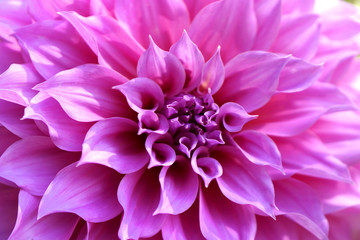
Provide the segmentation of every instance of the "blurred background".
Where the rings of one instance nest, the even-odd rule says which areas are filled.
[[[360,0],[344,0],[346,1],[354,4],[360,6]]]

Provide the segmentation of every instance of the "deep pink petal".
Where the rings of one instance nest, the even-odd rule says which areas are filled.
[[[115,1],[113,0],[90,0],[90,15],[97,15],[110,16],[114,16],[113,9],[114,11]]]
[[[112,18],[104,16],[92,16],[85,18],[75,12],[61,12],[60,14],[70,22],[92,50],[98,57],[98,60],[101,65],[114,69],[125,76],[131,78],[136,76],[136,65],[138,60],[144,49],[128,32],[124,27]]]
[[[224,62],[228,62],[233,57],[237,54],[244,51],[250,50],[254,43],[257,28],[256,17],[253,8],[253,1],[221,0],[208,5],[200,11],[191,24],[189,31],[189,35],[194,42],[198,45],[205,57],[205,59],[209,59],[219,45],[222,47],[222,53]]]
[[[112,70],[98,65],[86,64],[69,70],[63,71],[41,84],[37,85],[35,89],[41,91],[45,92],[57,100],[68,115],[75,120],[83,122],[88,122],[97,121],[105,118],[117,116],[131,116],[131,110],[127,105],[124,98],[116,91],[111,88],[127,81],[125,77]]]
[[[56,148],[49,137],[34,136],[25,138],[11,145],[0,158],[0,176],[8,180],[13,182],[22,189],[25,190],[34,195],[41,196],[45,191],[50,182],[52,181],[59,170],[68,165],[78,160],[80,156],[79,154],[75,153],[66,152]]]
[[[78,122],[70,118],[63,110],[57,101],[50,97],[45,93],[39,92],[32,100],[30,106],[25,109],[25,113],[24,118],[33,119],[43,121],[39,123],[45,124],[45,131],[47,130],[55,145],[61,149],[68,151],[81,151],[83,142],[86,134],[88,130],[92,125],[92,123],[88,123]]]
[[[172,44],[179,39],[183,30],[187,28],[189,24],[189,15],[186,6],[182,0],[155,0],[150,3],[146,0],[137,0],[133,1],[121,0],[115,2],[115,14],[120,23],[127,26],[129,32],[146,48],[149,44],[149,40],[148,36],[151,35],[156,43],[162,48],[168,50]]]
[[[214,55],[206,62],[202,71],[201,79],[200,84],[198,88],[198,91],[204,94],[208,93],[210,88],[210,90],[211,94],[215,94],[221,87],[224,81],[225,75],[225,70],[220,54],[220,48],[218,48]]]
[[[178,58],[182,64],[185,70],[186,76],[185,83],[183,91],[190,91],[195,89],[199,84],[201,80],[201,76],[202,70],[204,63],[204,58],[202,54],[196,45],[192,41],[189,37],[186,31],[184,31],[182,36],[179,41],[178,41],[170,48],[170,52]]]
[[[29,105],[31,98],[35,96],[36,92],[32,88],[37,84],[43,81],[42,77],[39,75],[31,64],[12,64],[7,71],[0,75],[0,99],[12,102],[24,106]]]
[[[191,18],[192,20],[196,15],[197,13],[207,5],[213,2],[217,1],[219,0],[199,0],[195,1],[191,0],[184,0],[184,1],[187,6],[187,8]]]
[[[92,63],[96,62],[94,54],[91,51],[72,27],[67,22],[48,20],[21,28],[16,30],[16,34],[24,48],[28,52],[35,67],[42,76],[46,79],[51,77],[62,70],[69,69],[85,63]]]
[[[211,152],[211,156],[218,160],[224,170],[222,176],[216,179],[222,193],[229,199],[239,204],[250,204],[256,207],[270,216],[273,216],[273,212],[275,207],[274,200],[274,189],[270,178],[264,169],[251,163],[243,156],[241,156],[241,152],[236,148],[227,146],[218,147]]]
[[[3,239],[8,239],[8,238],[14,227],[16,220],[17,211],[18,205],[17,206],[19,190],[16,188],[9,187],[0,183],[0,213],[1,211],[0,218],[0,238]]]
[[[260,132],[254,131],[243,131],[233,136],[234,141],[237,143],[237,146],[247,159],[252,162],[259,165],[268,165],[277,169],[282,170],[282,163],[280,151],[279,151],[277,146],[271,138],[264,134]]]
[[[112,168],[121,173],[125,174],[137,171],[143,167],[149,160],[149,156],[145,149],[145,141],[142,137],[137,135],[138,126],[134,121],[123,118],[112,118],[100,121],[93,126],[88,132],[84,141],[82,155],[80,162],[81,164],[88,163],[98,163]]]
[[[216,185],[210,185],[210,187],[206,189],[201,189],[200,194],[200,201],[199,203],[200,207],[199,220],[202,234],[207,239],[221,239],[225,240],[242,239],[254,239],[256,232],[256,226],[255,217],[251,209],[247,206],[234,203],[225,198],[219,190],[218,190]]]
[[[137,67],[137,72],[139,77],[144,77],[149,78],[155,81],[162,89],[165,95],[169,95],[172,96],[180,93],[184,86],[185,82],[185,72],[183,67],[180,61],[170,52],[164,51],[157,46],[153,40],[151,40],[149,48],[142,54],[139,60]]]
[[[324,215],[318,198],[315,193],[311,190],[309,186],[297,180],[293,179],[285,179],[287,180],[275,181],[274,182],[276,200],[276,204],[279,209],[279,214],[285,214],[289,218],[305,228],[306,229],[311,232],[320,239],[327,239],[328,229],[328,222]]]
[[[160,198],[160,185],[158,181],[159,170],[153,168],[145,171],[138,171],[138,172],[125,175],[119,186],[118,193],[118,199],[124,210],[124,214],[119,231],[119,238],[124,239],[137,239],[141,237],[150,237],[156,234],[161,228],[165,219],[166,215],[160,214],[153,216],[154,212],[158,205]]]
[[[135,78],[121,85],[113,87],[115,89],[119,89],[126,98],[129,105],[133,110],[139,113],[145,110],[152,110],[154,111],[162,107],[164,103],[164,95],[159,85],[150,79],[146,78]]]
[[[145,147],[150,157],[150,161],[148,167],[149,168],[157,166],[169,166],[171,165],[175,162],[176,158],[176,153],[172,146],[173,142],[173,138],[169,133],[161,135],[156,133],[152,133],[147,136],[145,143]]]
[[[88,240],[97,240],[101,239],[112,240],[118,240],[118,231],[120,224],[120,220],[121,220],[120,216],[105,222],[97,223],[93,223],[89,222],[87,223],[88,229]]]
[[[187,158],[178,155],[176,162],[172,165],[163,167],[160,173],[159,178],[160,183],[161,187],[161,196],[159,204],[154,214],[169,213],[167,214],[177,215],[184,212],[189,209],[194,202],[196,198],[198,193],[199,183],[197,174],[192,170],[190,163]]]
[[[269,135],[284,136],[292,136],[300,133],[312,126],[323,114],[333,112],[353,109],[352,104],[348,99],[347,96],[342,93],[333,85],[322,83],[316,83],[309,88],[301,92],[286,94],[278,94],[272,97],[271,101],[263,108],[253,113],[260,116],[246,125],[247,129],[255,129]]]
[[[281,56],[270,53],[257,51],[250,51],[238,55],[225,65],[225,70],[226,74],[224,83],[219,91],[214,96],[215,102],[222,104],[228,102],[235,102],[239,104],[248,112],[255,110],[267,103],[274,93],[278,85],[280,72],[288,61],[288,57]]]
[[[15,142],[20,139],[20,138],[12,133],[3,126],[0,125],[0,137],[1,141],[0,142],[0,157],[6,149]]]
[[[37,215],[40,198],[33,196],[28,193],[24,191],[20,191],[19,196],[19,200],[18,217],[13,231],[9,239],[13,240],[20,239],[37,239],[42,240],[51,239],[56,240],[69,239],[72,234],[74,229],[76,225],[79,220],[79,217],[73,214],[65,213],[59,213],[50,215],[43,218],[37,221]]]
[[[116,195],[117,188],[120,180],[120,175],[114,171],[106,167],[95,164],[89,164],[78,166],[74,163],[61,170],[49,186],[41,200],[38,214],[40,218],[48,215],[52,213],[63,212],[70,212],[78,215],[87,221],[94,222],[102,222],[113,218],[121,213],[122,209],[117,200]]]

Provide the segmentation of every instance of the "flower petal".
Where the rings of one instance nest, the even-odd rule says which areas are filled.
[[[19,196],[19,205],[18,216],[16,224],[12,233],[9,240],[22,239],[51,239],[56,240],[69,239],[71,236],[75,227],[79,220],[79,217],[73,214],[65,213],[52,214],[41,219],[37,221],[37,214],[40,198],[32,195],[24,191],[20,191]]]
[[[180,93],[184,86],[185,82],[185,72],[183,67],[180,61],[171,53],[164,51],[157,46],[152,39],[151,39],[149,48],[142,54],[139,60],[137,67],[137,72],[139,77],[146,77],[151,79],[155,81],[162,89],[165,95],[169,95],[172,96]]]
[[[27,50],[35,67],[46,80],[62,70],[69,69],[82,64],[97,62],[94,55],[75,31],[68,23],[60,21],[49,20],[33,24],[16,30],[16,35],[25,49]]]
[[[137,0],[133,1],[121,0],[115,2],[115,14],[120,23],[127,26],[129,32],[146,48],[149,44],[148,36],[151,35],[156,43],[163,49],[169,49],[172,44],[180,38],[182,31],[188,27],[189,23],[189,15],[186,6],[182,0],[154,0],[150,3],[146,0]]]
[[[131,111],[124,100],[125,100],[122,96],[112,89],[112,87],[128,81],[125,77],[112,70],[98,65],[86,64],[69,70],[63,71],[46,81],[36,86],[34,89],[45,92],[57,100],[68,115],[75,120],[82,122],[88,122],[97,121],[106,118],[117,116],[131,116]]]
[[[25,113],[24,118],[33,119],[43,121],[39,123],[45,124],[45,132],[47,126],[49,134],[55,145],[61,149],[68,151],[81,151],[83,142],[86,134],[88,130],[92,125],[92,123],[88,123],[78,122],[70,118],[63,110],[57,101],[50,97],[45,93],[39,92],[31,101],[30,106],[25,109]]]
[[[274,198],[274,191],[271,179],[266,172],[265,169],[251,163],[241,155],[240,151],[233,147],[227,146],[221,146],[223,147],[218,147],[211,152],[211,156],[218,160],[220,162],[223,169],[223,174],[216,180],[222,193],[229,199],[239,204],[250,204],[256,207],[270,216],[273,216],[275,207]]]
[[[256,224],[255,217],[251,209],[245,205],[239,205],[230,201],[222,195],[215,185],[210,185],[210,187],[206,189],[200,189],[200,210],[199,217],[201,232],[206,239],[220,239],[224,240],[243,239],[254,239],[256,232]]]
[[[70,212],[78,215],[87,221],[94,222],[102,222],[113,218],[121,213],[122,209],[116,198],[116,193],[120,178],[119,174],[109,168],[95,164],[89,164],[78,166],[78,168],[75,163],[61,170],[49,186],[41,200],[39,208],[39,218],[46,216],[52,213],[63,212]]]
[[[34,195],[41,196],[45,191],[50,182],[52,181],[59,170],[68,165],[78,160],[80,156],[76,153],[66,152],[56,148],[49,137],[34,136],[28,137],[16,142],[8,148],[0,158],[0,176],[8,180],[13,182],[23,189]]]
[[[186,74],[185,85],[182,91],[189,92],[195,89],[199,84],[201,80],[201,75],[204,63],[204,58],[202,54],[198,48],[191,40],[188,35],[185,29],[182,36],[170,49],[170,53],[174,54],[178,58],[182,64],[184,68]]]
[[[85,18],[75,12],[62,12],[59,14],[69,21],[96,55],[98,56],[98,60],[100,64],[115,70],[127,77],[132,78],[136,76],[136,65],[138,60],[144,49],[128,32],[124,27],[112,18],[104,16],[92,16]]]
[[[1,138],[0,147],[0,156],[2,155],[5,150],[15,142],[20,139],[20,138],[15,135],[9,131],[3,126],[0,125],[0,140]]]
[[[80,164],[91,163],[97,163],[112,168],[121,173],[127,174],[140,170],[149,160],[149,156],[144,147],[144,138],[137,135],[138,126],[134,121],[123,118],[111,118],[97,122],[88,132],[84,141],[81,161]]]
[[[152,133],[147,136],[145,144],[145,147],[150,157],[150,160],[148,168],[154,167],[157,166],[169,166],[173,164],[175,162],[176,158],[176,153],[172,146],[173,142],[173,137],[169,134],[167,133],[162,135],[154,133]]]
[[[87,224],[88,228],[88,236],[87,240],[97,240],[101,239],[112,240],[118,239],[118,231],[120,224],[120,220],[121,220],[120,216],[105,222],[97,223],[88,222]]]
[[[225,80],[220,90],[214,96],[215,101],[219,104],[223,104],[227,102],[235,102],[239,104],[248,112],[255,110],[266,104],[275,92],[278,85],[280,74],[288,60],[288,58],[270,53],[258,51],[250,51],[238,55],[225,65],[225,71],[226,73]]]
[[[197,196],[199,184],[197,175],[193,171],[189,162],[188,163],[188,159],[182,156],[178,156],[175,163],[170,166],[163,167],[160,173],[159,177],[161,188],[161,196],[159,204],[154,214],[165,213],[177,215],[184,212],[189,209],[194,202]]]
[[[187,6],[188,11],[190,15],[190,18],[193,19],[199,11],[205,7],[207,5],[213,2],[217,1],[219,0],[199,0],[195,1],[191,0],[183,0]]]
[[[17,205],[19,190],[16,188],[9,187],[0,183],[0,213],[1,211],[0,218],[0,238],[3,239],[8,239],[8,238],[14,227],[16,221],[17,209]]]
[[[150,237],[156,234],[161,228],[165,219],[166,215],[162,214],[156,215],[154,216],[153,214],[159,202],[160,196],[160,185],[158,182],[158,177],[159,171],[154,168],[144,171],[138,171],[138,172],[125,175],[119,186],[118,193],[118,198],[120,203],[123,207],[124,213],[119,232],[119,239],[137,239],[141,237]]]

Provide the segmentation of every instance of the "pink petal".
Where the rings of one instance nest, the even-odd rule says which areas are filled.
[[[124,239],[137,239],[141,237],[150,237],[156,234],[161,228],[165,219],[166,215],[162,214],[156,215],[153,214],[158,205],[160,198],[160,185],[158,182],[158,177],[159,171],[155,168],[144,171],[139,171],[135,173],[125,175],[119,186],[118,193],[118,199],[124,210],[124,213],[119,232],[119,238]]]
[[[0,176],[15,183],[16,185],[34,195],[41,196],[45,191],[50,182],[52,181],[59,170],[79,159],[79,154],[67,152],[61,150],[55,147],[49,137],[34,136],[28,137],[16,142],[9,147],[0,158]]]
[[[7,71],[0,75],[0,98],[4,100],[8,101],[24,106],[29,105],[31,98],[36,95],[36,91],[32,90],[35,85],[43,81],[42,77],[39,75],[31,64],[12,64]]]
[[[95,15],[112,16],[113,18],[114,14],[113,13],[115,2],[114,0],[90,0],[90,15]]]
[[[270,216],[273,216],[273,212],[275,207],[274,200],[274,191],[271,179],[266,172],[265,169],[251,163],[241,155],[241,153],[236,148],[228,146],[217,147],[217,148],[211,152],[211,156],[218,160],[224,170],[222,176],[216,179],[222,193],[230,200],[240,204],[250,204],[256,207]]]
[[[262,165],[268,165],[282,171],[282,163],[280,151],[279,151],[277,146],[271,138],[264,134],[260,132],[249,130],[251,131],[243,131],[233,136],[233,138],[237,144],[237,146],[245,157],[250,161],[255,164]]]
[[[185,72],[183,67],[181,63],[173,54],[168,52],[161,49],[151,39],[149,48],[142,54],[139,60],[137,67],[137,72],[139,77],[144,77],[149,78],[155,81],[162,89],[165,95],[169,95],[172,96],[180,93],[184,86],[185,82]]]
[[[139,126],[138,135],[140,135],[144,133],[149,133],[147,134],[153,133],[164,134],[168,132],[169,128],[169,124],[167,119],[164,115],[155,113],[150,110],[146,110],[139,113],[138,116],[139,123],[138,124]]]
[[[38,129],[38,128],[34,122],[33,120],[27,119],[23,120],[21,119],[23,115],[24,111],[24,107],[10,102],[4,101],[0,99],[0,110],[1,108],[0,117],[0,124],[7,128],[10,131],[16,135],[20,137],[34,136],[40,136],[44,134]]]
[[[154,214],[165,213],[177,215],[184,212],[189,209],[194,202],[197,196],[199,184],[197,175],[193,171],[191,167],[190,163],[187,158],[178,155],[176,162],[172,165],[163,167],[160,173],[159,178],[160,183],[161,187],[161,196],[159,204]]]
[[[75,120],[83,122],[88,122],[97,121],[106,118],[117,116],[131,116],[131,111],[121,95],[111,88],[127,81],[126,78],[114,71],[98,65],[87,64],[69,70],[63,71],[46,81],[36,86],[35,89],[40,91],[45,92],[57,100],[68,115]]]
[[[15,188],[9,187],[0,183],[0,213],[1,211],[0,218],[0,238],[3,239],[8,239],[8,238],[14,227],[16,221],[18,196],[19,190]]]
[[[150,157],[150,160],[148,168],[154,167],[157,166],[169,166],[173,164],[175,162],[176,158],[176,153],[172,146],[173,142],[173,138],[169,133],[161,135],[156,133],[152,133],[147,136],[145,144],[145,147]]]
[[[116,1],[115,6],[115,15],[122,25],[127,26],[129,32],[146,48],[149,44],[148,36],[151,35],[156,43],[162,48],[167,50],[176,41],[180,38],[182,31],[188,27],[189,23],[189,15],[186,6],[182,0],[155,0],[150,3],[146,0],[127,1],[123,0],[124,1]]]
[[[150,79],[140,77],[142,78],[136,78],[129,81],[121,85],[113,87],[115,89],[119,89],[126,98],[129,105],[133,110],[139,113],[145,110],[150,110],[154,111],[162,107],[164,103],[164,95],[159,85]]]
[[[277,35],[281,17],[281,1],[279,0],[272,1],[262,0],[254,0],[254,7],[257,21],[258,29],[254,43],[252,49],[257,50],[268,50]]]
[[[138,60],[144,49],[128,32],[124,27],[112,18],[104,16],[92,16],[85,18],[75,12],[61,12],[60,15],[70,22],[92,50],[98,57],[98,60],[101,65],[114,69],[128,78],[132,78],[136,76],[136,65]]]
[[[75,215],[67,213],[62,213],[50,215],[43,218],[37,221],[37,216],[38,206],[40,201],[40,197],[35,197],[24,191],[20,191],[19,198],[19,203],[18,216],[15,227],[9,239],[13,240],[18,239],[37,239],[41,240],[50,239],[56,240],[69,239],[76,225],[79,220],[79,217]]]
[[[95,57],[88,47],[84,43],[82,39],[68,23],[59,21],[49,20],[27,26],[16,30],[16,35],[19,39],[25,50],[27,50],[35,67],[46,80],[62,70],[69,69],[82,64],[96,62]]]
[[[320,239],[327,239],[328,229],[328,224],[327,220],[322,212],[322,209],[319,200],[314,192],[305,184],[297,180],[293,179],[285,179],[287,180],[275,181],[274,182],[276,201],[276,205],[278,206],[280,214],[285,214],[289,218],[297,223],[312,233]]]
[[[57,147],[66,151],[81,151],[83,142],[86,134],[89,129],[92,125],[91,123],[86,123],[78,122],[72,119],[65,113],[61,107],[58,102],[44,93],[39,92],[32,100],[30,106],[25,109],[25,113],[24,118],[40,120],[48,129],[49,134],[52,140]]]
[[[184,87],[182,91],[189,92],[195,89],[199,84],[201,80],[201,76],[202,70],[204,63],[204,58],[202,54],[196,45],[192,41],[189,37],[186,31],[184,30],[182,37],[170,48],[170,52],[176,56],[180,61],[185,69],[186,77]]]
[[[120,175],[114,171],[106,167],[101,166],[97,164],[89,164],[78,166],[78,168],[75,163],[61,170],[49,186],[41,200],[39,208],[39,218],[46,216],[52,213],[63,212],[70,212],[78,215],[87,221],[94,222],[102,222],[113,218],[121,213],[122,209],[116,198],[116,192],[120,179]]]
[[[5,150],[15,142],[20,139],[20,138],[12,133],[3,126],[0,125],[0,140],[1,138],[0,145],[0,156],[2,155]]]
[[[199,0],[195,1],[191,0],[184,0],[184,1],[187,6],[187,8],[191,18],[192,20],[196,15],[197,13],[207,5],[213,2],[218,1],[216,0]]]
[[[354,17],[353,17],[343,14],[337,16],[331,15],[331,17],[326,15],[323,15],[321,21],[322,26],[321,31],[322,29],[322,34],[326,35],[329,38],[333,40],[338,40],[342,41],[355,37],[360,31],[360,24],[358,20]],[[341,31],[338,30],[341,29]]]
[[[196,201],[188,210],[181,214],[177,215],[168,216],[162,228],[162,235],[164,239],[190,240],[203,240],[205,239],[200,230],[199,215],[199,210],[198,201]]]
[[[31,20],[30,16],[27,16],[27,14],[28,6],[27,1],[17,0],[5,0],[0,2],[0,22],[6,24],[12,28],[16,28],[20,26],[25,26],[23,25],[31,24]]]
[[[308,13],[313,11],[315,0],[304,0],[300,1],[294,0],[285,0],[287,1],[282,1],[282,13],[285,14],[299,14],[299,12],[302,16],[304,13]]]
[[[239,104],[248,112],[255,110],[266,104],[275,92],[278,85],[280,73],[287,62],[288,58],[270,53],[257,51],[252,51],[250,52],[242,53],[238,55],[225,65],[225,70],[226,74],[224,83],[219,91],[214,96],[215,101],[219,104],[222,104],[228,102],[235,102]]]
[[[205,189],[200,189],[200,210],[199,217],[201,232],[206,239],[220,239],[224,240],[243,239],[254,239],[256,232],[256,226],[255,217],[252,210],[247,206],[237,204],[230,201],[222,195],[222,194],[214,184],[211,188]]]
[[[332,112],[348,110],[353,108],[351,103],[345,95],[332,85],[324,83],[316,83],[309,88],[301,92],[286,94],[278,94],[272,97],[271,101],[263,108],[253,113],[260,116],[246,125],[248,129],[255,129],[269,135],[282,136],[292,136],[300,133],[312,126],[323,114]]]
[[[127,174],[140,170],[149,160],[149,156],[145,149],[144,139],[137,135],[138,125],[131,120],[123,118],[111,118],[109,119],[103,120],[95,124],[88,132],[84,141],[81,161],[80,164],[91,163],[97,163],[112,168],[121,173]]]
[[[307,14],[309,15],[304,14],[300,15],[288,16],[283,16],[281,20],[281,24],[278,35],[271,47],[271,52],[277,52],[291,54],[296,57],[301,58],[306,60],[310,59],[315,55],[317,48],[318,44],[318,40],[320,32],[320,27],[317,15]],[[303,44],[298,44],[300,42]]]
[[[120,221],[121,219],[119,216],[115,218],[105,222],[97,223],[93,223],[89,222],[87,223],[88,229],[88,236],[87,240],[97,240],[101,239],[112,240],[118,240],[118,230],[120,225]]]
[[[189,34],[191,38],[199,47],[203,53],[206,59],[209,59],[219,45],[222,47],[222,50],[224,62],[227,62],[238,53],[250,50],[254,43],[257,27],[255,14],[253,10],[253,1],[221,0],[208,5],[200,11],[193,21],[190,27]]]
[[[200,86],[198,87],[198,91],[204,94],[208,93],[210,88],[210,90],[211,94],[215,94],[221,87],[224,81],[225,75],[225,71],[223,63],[220,56],[220,47],[219,47],[213,56],[205,64],[202,72]]]

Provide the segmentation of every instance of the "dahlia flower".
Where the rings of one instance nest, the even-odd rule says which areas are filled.
[[[155,0],[151,1],[141,0],[2,0],[0,4],[0,74],[0,239],[24,240],[31,239],[210,239],[232,240],[297,239],[360,239],[360,198],[360,96],[359,37],[360,28],[359,11],[352,5],[338,0]]]

